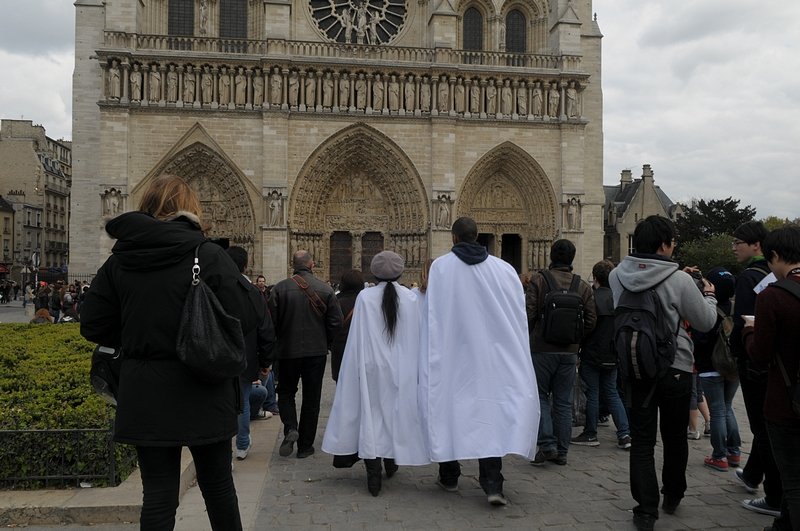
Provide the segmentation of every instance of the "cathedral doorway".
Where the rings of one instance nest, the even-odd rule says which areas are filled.
[[[522,240],[519,234],[503,234],[501,242],[501,258],[513,266],[518,273],[521,273],[522,269]]]

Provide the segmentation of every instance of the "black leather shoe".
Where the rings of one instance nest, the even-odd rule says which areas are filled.
[[[637,531],[653,531],[655,522],[656,519],[652,516],[643,514],[634,514],[633,521]]]
[[[367,486],[368,490],[374,497],[378,496],[381,489],[381,458],[376,458],[374,459],[365,459],[364,461],[367,473]]]
[[[383,464],[386,474],[386,478],[391,478],[398,471],[399,467],[396,463],[394,459],[384,458],[383,460]]]
[[[298,449],[297,452],[296,456],[301,459],[306,458],[314,454],[315,450],[313,446],[302,450]]]
[[[672,497],[665,494],[662,503],[662,508],[664,512],[671,515],[674,514],[682,499]]]

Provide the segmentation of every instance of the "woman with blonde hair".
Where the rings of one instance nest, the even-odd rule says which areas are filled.
[[[144,530],[173,529],[179,494],[181,450],[184,445],[191,451],[212,530],[242,529],[237,498],[231,472],[231,438],[238,432],[237,415],[241,400],[238,377],[211,382],[199,380],[176,356],[176,341],[182,309],[191,283],[195,249],[199,246],[200,275],[215,294],[227,312],[240,320],[245,336],[264,316],[264,304],[256,305],[248,295],[247,283],[221,245],[202,244],[207,241],[202,228],[200,200],[187,182],[176,176],[167,175],[155,179],[143,194],[138,211],[121,214],[105,224],[108,234],[117,240],[108,259],[97,272],[81,308],[81,334],[89,340],[105,346],[122,348],[123,354],[114,437],[117,442],[135,445],[143,483],[143,502],[139,526]]]

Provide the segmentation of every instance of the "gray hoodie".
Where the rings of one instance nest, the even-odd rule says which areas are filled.
[[[693,343],[685,327],[679,325],[680,320],[687,320],[694,329],[704,332],[711,330],[715,324],[717,318],[715,297],[711,296],[704,297],[688,274],[678,270],[678,264],[668,259],[655,255],[633,254],[625,257],[609,276],[609,283],[612,290],[615,307],[618,302],[624,286],[631,291],[636,292],[647,290],[658,284],[655,290],[661,301],[664,314],[672,330],[677,329],[677,352],[672,367],[683,372],[692,372],[693,358]]]

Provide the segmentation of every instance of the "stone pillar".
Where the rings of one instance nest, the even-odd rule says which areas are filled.
[[[129,73],[130,65],[127,61],[119,65],[122,70],[122,79],[121,98],[120,102],[126,104],[130,102],[129,97]]]
[[[288,101],[288,81],[289,69],[283,69],[282,72],[283,79],[282,86],[282,91],[280,107],[281,109],[285,110],[289,108]]]

